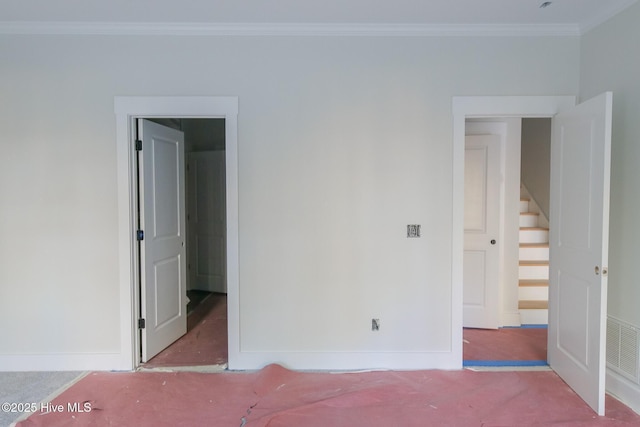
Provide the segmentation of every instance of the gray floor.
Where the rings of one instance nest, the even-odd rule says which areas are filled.
[[[83,372],[0,372],[0,404],[9,403],[35,403],[39,407],[41,402],[45,401],[49,398],[52,398],[83,375]],[[7,412],[4,406],[0,411],[0,426],[9,426],[20,417],[23,413]]]

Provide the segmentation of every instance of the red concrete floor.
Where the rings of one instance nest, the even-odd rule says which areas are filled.
[[[463,333],[463,360],[504,361],[547,361],[547,328],[502,328],[497,330],[475,329],[464,328]]]
[[[188,317],[187,322],[188,333],[179,339],[144,365],[145,368],[164,367],[220,365],[227,363],[228,358],[227,351],[228,346],[227,329],[227,294],[214,293],[201,302]]]
[[[287,370],[277,365],[270,365],[258,372],[246,373],[145,372],[123,373],[92,373],[78,382],[51,402],[51,408],[62,408],[59,412],[36,413],[20,423],[18,427],[99,426],[194,426],[277,427],[436,426],[640,426],[640,416],[613,398],[607,397],[606,417],[599,417],[551,371],[527,372],[421,371],[346,373],[300,373]],[[83,408],[85,412],[69,411],[69,404]]]

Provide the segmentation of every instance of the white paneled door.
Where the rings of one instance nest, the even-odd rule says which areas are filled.
[[[225,150],[213,151],[193,152],[188,154],[188,167],[187,178],[189,218],[188,222],[189,240],[189,278],[190,288],[212,292],[227,293],[226,278],[226,243]]]
[[[475,135],[466,137],[465,144],[464,250],[463,269],[463,327],[495,329],[499,327],[499,254],[497,241],[499,230],[499,175],[500,137],[496,135]]]
[[[184,181],[184,137],[182,132],[145,120],[138,120],[138,138],[141,142],[141,149],[138,153],[140,222],[139,227],[144,234],[138,237],[140,242],[141,314],[144,323],[141,327],[142,362],[146,362],[177,339],[186,333],[186,270]]]
[[[605,93],[554,117],[553,123],[551,166],[550,221],[550,273],[548,356],[550,367],[600,415],[604,415],[605,396],[606,328],[610,158],[612,107],[612,93]]]

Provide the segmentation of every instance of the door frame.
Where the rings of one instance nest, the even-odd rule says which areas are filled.
[[[199,96],[175,97],[152,97],[118,96],[114,99],[114,109],[116,116],[116,147],[118,210],[118,232],[120,315],[120,357],[119,370],[134,370],[139,364],[138,350],[140,345],[137,323],[140,297],[137,282],[138,263],[135,237],[137,210],[136,191],[135,148],[133,143],[135,136],[135,118],[225,118],[225,137],[227,240],[226,248],[227,252],[228,350],[228,367],[232,368],[239,355],[239,248],[238,181],[238,154],[237,129],[238,97]]]
[[[475,118],[501,118],[508,117],[531,118],[540,117],[544,118],[552,117],[560,111],[575,106],[576,102],[576,96],[470,96],[468,97],[453,97],[452,102],[453,123],[452,172],[452,268],[451,272],[452,284],[452,305],[451,309],[452,317],[452,354],[456,358],[456,362],[462,369],[463,349],[463,275],[464,237],[464,156],[466,119]]]

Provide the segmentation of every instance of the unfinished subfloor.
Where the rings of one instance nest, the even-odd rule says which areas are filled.
[[[143,372],[123,373],[91,373],[52,401],[52,407],[62,408],[60,412],[36,413],[17,426],[196,426],[279,427],[304,426],[308,427],[409,426],[640,426],[640,416],[613,398],[607,396],[606,417],[599,417],[552,371],[528,372],[425,371],[341,373],[301,373],[288,370],[278,365],[269,365],[260,371],[249,373]],[[74,404],[86,412],[69,411]]]
[[[502,328],[495,330],[464,328],[463,333],[463,357],[465,361],[539,361],[545,363],[547,359],[547,327],[525,327],[523,328]]]
[[[187,318],[187,333],[153,358],[144,364],[144,368],[151,368],[177,366],[195,366],[218,365],[227,364],[227,349],[228,345],[227,330],[227,294],[212,293],[199,304]]]

